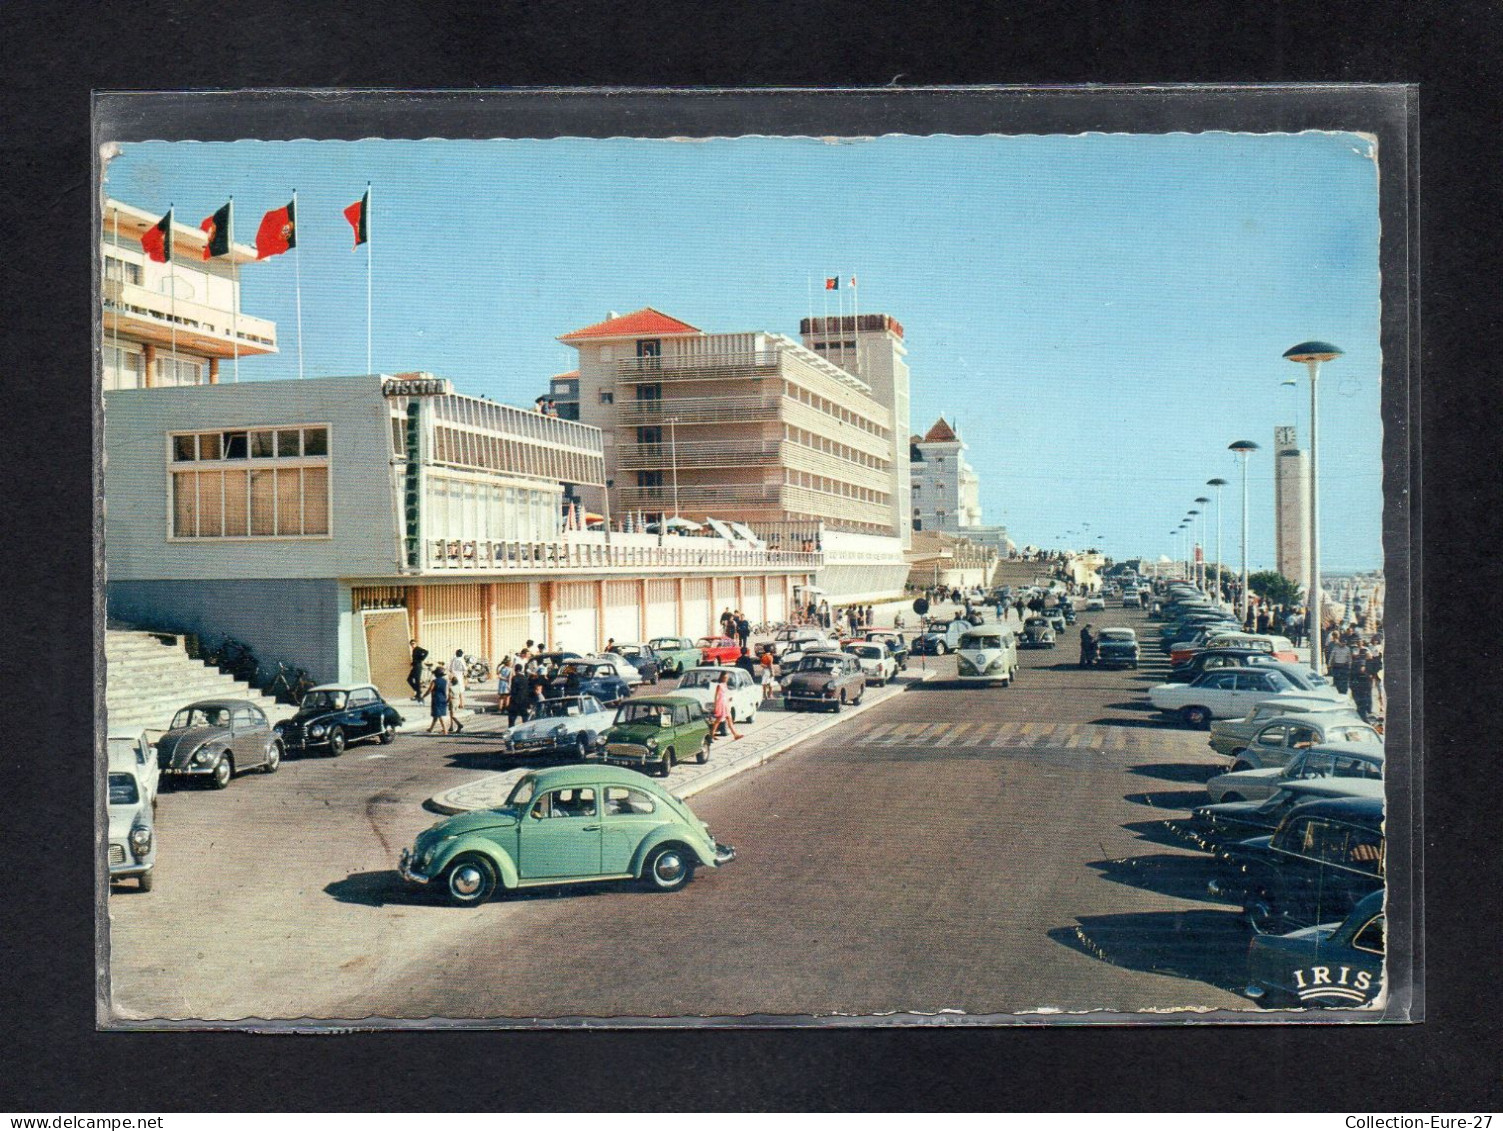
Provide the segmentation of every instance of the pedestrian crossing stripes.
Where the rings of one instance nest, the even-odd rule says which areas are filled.
[[[1162,731],[1086,723],[1050,724],[1031,722],[981,723],[973,722],[941,722],[937,723],[889,723],[857,728],[844,736],[850,744],[883,747],[953,748],[958,747],[1047,747],[1076,750],[1162,750],[1167,739],[1188,737]]]

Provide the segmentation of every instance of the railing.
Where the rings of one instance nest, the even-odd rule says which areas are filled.
[[[634,383],[664,380],[671,381],[716,380],[729,376],[763,377],[769,370],[776,371],[780,352],[763,350],[700,355],[631,358],[617,362],[616,373],[619,382]]]
[[[627,425],[649,424],[665,424],[668,417],[674,417],[680,424],[734,422],[752,420],[771,420],[779,418],[781,396],[728,396],[716,397],[657,399],[617,402],[619,423]]]
[[[780,504],[780,488],[776,486],[750,485],[743,487],[705,487],[680,485],[676,496],[680,508],[733,510],[745,506],[775,506]],[[670,508],[676,498],[671,482],[659,486],[618,488],[618,509],[627,510],[642,509],[656,511]]]
[[[775,462],[780,453],[781,442],[777,440],[737,441],[728,439],[723,441],[689,441],[678,443],[625,443],[618,447],[617,468],[623,470],[668,468],[676,458],[681,467],[738,466],[747,463]]]
[[[276,323],[242,313],[237,316],[230,310],[183,298],[175,299],[140,285],[105,279],[102,286],[105,313],[117,319],[144,318],[160,325],[168,334],[174,324],[185,332],[207,334],[232,343],[238,338],[242,348],[262,352],[276,349]]]
[[[535,572],[543,570],[579,570],[618,569],[634,571],[650,568],[724,567],[741,569],[778,568],[819,569],[823,563],[822,554],[797,551],[727,548],[721,539],[669,536],[659,545],[650,546],[596,543],[434,540],[426,541],[423,566],[426,571],[504,572]]]

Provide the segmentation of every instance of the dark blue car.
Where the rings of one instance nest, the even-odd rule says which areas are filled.
[[[577,659],[564,662],[550,684],[549,697],[574,696],[592,696],[608,706],[614,706],[630,696],[629,687],[610,663]]]
[[[1284,935],[1256,935],[1249,946],[1247,996],[1265,1006],[1358,1008],[1369,1004],[1381,991],[1385,948],[1384,892],[1379,889],[1360,900],[1344,920],[1309,927]]]

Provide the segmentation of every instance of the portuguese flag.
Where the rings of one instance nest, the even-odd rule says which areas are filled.
[[[201,221],[200,228],[208,235],[203,252],[203,260],[229,255],[231,239],[231,204],[227,203],[213,214]]]
[[[266,212],[260,224],[256,236],[257,259],[264,259],[284,253],[296,247],[295,202],[289,202],[286,206]]]
[[[343,214],[354,230],[354,247],[357,248],[369,241],[369,232],[368,225],[369,189],[360,200],[352,204],[343,210]]]
[[[141,244],[148,257],[155,262],[164,263],[171,262],[173,258],[172,235],[173,209],[169,208],[168,213],[142,235]]]

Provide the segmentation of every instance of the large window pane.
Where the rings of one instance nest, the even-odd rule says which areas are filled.
[[[251,530],[253,535],[267,536],[275,533],[275,471],[270,469],[251,471]]]
[[[242,431],[223,433],[224,459],[247,459],[248,443],[247,433]]]
[[[175,461],[193,461],[196,457],[196,435],[189,434],[173,437],[173,457]]]
[[[304,445],[303,452],[304,456],[322,456],[327,455],[328,447],[327,428],[309,428],[303,430],[303,439]]]
[[[242,469],[223,472],[224,502],[224,534],[228,537],[243,537],[248,535],[248,473]]]
[[[277,453],[280,458],[296,457],[301,455],[301,430],[297,429],[290,429],[277,432]]]
[[[275,454],[274,433],[270,431],[256,431],[251,434],[251,458],[273,458]]]
[[[300,468],[277,469],[277,535],[297,535],[302,533],[301,524],[301,481]]]
[[[323,467],[311,467],[303,469],[304,512],[303,534],[325,534],[329,533],[328,514],[328,469]]]
[[[176,537],[193,537],[197,535],[197,493],[196,474],[192,472],[181,472],[173,475],[174,504],[174,515],[173,530]]]
[[[219,433],[200,433],[199,438],[199,460],[217,460],[222,458]]]
[[[198,475],[199,535],[203,537],[219,537],[223,536],[222,504],[223,472],[205,472]]]

